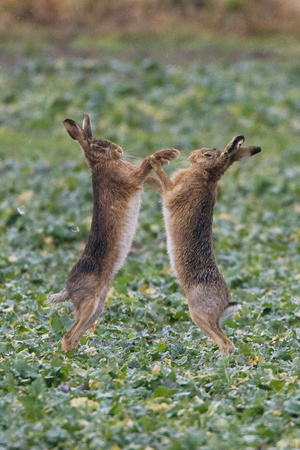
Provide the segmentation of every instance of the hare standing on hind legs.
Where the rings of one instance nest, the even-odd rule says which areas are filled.
[[[71,119],[66,119],[63,124],[71,137],[79,143],[91,170],[94,202],[92,222],[88,241],[80,258],[71,271],[67,284],[59,293],[52,295],[47,299],[51,303],[55,303],[72,300],[76,313],[75,322],[63,338],[62,347],[66,351],[76,348],[80,339],[86,330],[91,327],[102,310],[110,284],[117,271],[121,268],[130,249],[137,223],[141,200],[142,184],[152,170],[150,163],[150,157],[146,157],[139,168],[126,161],[122,160],[123,152],[122,148],[108,140],[96,139],[92,137],[91,123],[88,115],[84,115],[83,127]],[[162,164],[176,157],[179,152],[174,149],[156,151],[152,156],[152,161],[158,161]]]
[[[230,302],[230,293],[223,277],[218,269],[214,258],[212,246],[212,231],[213,211],[217,195],[217,182],[232,163],[241,159],[252,156],[261,151],[259,147],[242,147],[244,136],[237,136],[226,146],[223,152],[215,148],[204,148],[191,152],[189,159],[191,164],[190,168],[177,170],[170,179],[164,171],[158,160],[151,159],[151,164],[160,181],[163,199],[163,208],[167,238],[167,244],[171,265],[188,298],[189,311],[192,319],[218,346],[222,355],[231,354],[234,350],[234,346],[222,331],[220,324],[221,317],[232,313],[240,308],[238,304]]]

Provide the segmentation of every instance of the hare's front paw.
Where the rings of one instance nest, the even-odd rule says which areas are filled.
[[[162,164],[163,164],[160,159],[158,159],[153,155],[152,154],[149,158],[149,162],[153,170],[155,171],[162,168]]]
[[[180,153],[177,149],[171,148],[167,149],[163,149],[156,152],[152,155],[151,159],[152,161],[155,160],[161,164],[165,164],[169,163],[169,161],[174,159],[178,157]],[[151,165],[153,167],[152,162]]]

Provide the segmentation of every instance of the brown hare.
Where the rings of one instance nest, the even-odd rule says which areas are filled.
[[[223,277],[217,267],[212,248],[212,231],[213,211],[217,196],[217,182],[233,162],[252,156],[261,151],[260,147],[248,146],[240,146],[244,141],[244,136],[237,136],[228,144],[222,152],[215,148],[203,148],[192,152],[189,157],[190,167],[186,169],[180,169],[175,172],[170,179],[163,169],[159,160],[151,158],[150,162],[159,179],[161,187],[157,191],[162,191],[163,201],[163,209],[167,239],[167,244],[171,265],[187,296],[190,314],[192,319],[204,333],[218,345],[222,356],[234,352],[234,346],[222,331],[220,324],[221,317],[232,313],[241,307],[236,303],[230,303],[230,293]]]
[[[79,143],[92,173],[92,180],[94,204],[90,234],[84,250],[79,260],[71,270],[66,286],[59,292],[48,297],[48,303],[54,303],[72,300],[76,312],[75,321],[69,331],[62,338],[62,348],[66,351],[76,348],[80,339],[87,329],[91,327],[103,309],[106,296],[111,282],[117,271],[121,268],[130,249],[137,223],[141,200],[142,184],[151,172],[150,157],[146,157],[139,168],[122,159],[123,149],[109,140],[93,139],[89,115],[84,115],[83,126],[70,119],[64,120],[64,125],[71,138]],[[152,156],[152,162],[156,160],[163,164],[176,157],[179,152],[174,149],[166,149],[155,152]]]

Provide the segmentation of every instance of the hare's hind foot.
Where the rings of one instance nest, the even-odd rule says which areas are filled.
[[[108,287],[104,286],[101,291],[99,296],[99,292],[94,293],[92,296],[83,300],[75,302],[76,308],[76,314],[74,323],[72,326],[63,337],[61,344],[62,345],[62,349],[66,352],[78,347],[78,343],[83,335],[93,324],[103,309]]]
[[[75,341],[72,338],[67,332],[63,337],[61,344],[62,350],[65,352],[67,352],[78,347],[78,344],[79,340]]]
[[[228,339],[227,340],[226,345],[224,341],[220,346],[219,344],[219,349],[222,356],[228,355],[233,353],[235,350],[235,348],[232,342]]]
[[[204,314],[202,314],[190,307],[189,309],[190,315],[195,324],[216,344],[217,344],[220,350],[221,355],[226,355],[230,354],[234,352],[235,348],[233,344],[227,337],[222,330],[219,323],[219,319],[213,318]]]

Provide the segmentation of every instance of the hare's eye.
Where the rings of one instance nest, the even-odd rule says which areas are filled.
[[[211,153],[206,152],[205,154],[204,152],[204,156],[209,157],[213,156],[211,154]]]

